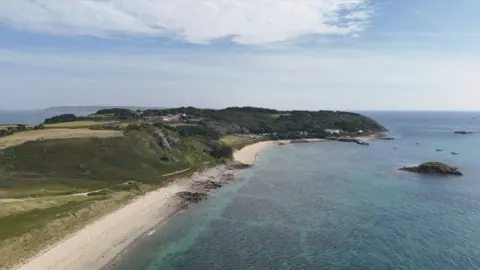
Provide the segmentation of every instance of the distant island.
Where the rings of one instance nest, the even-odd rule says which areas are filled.
[[[156,107],[134,106],[56,106],[54,107],[49,107],[44,109],[40,109],[37,111],[41,111],[47,113],[67,114],[70,113],[75,114],[79,116],[83,116],[91,114],[100,110],[105,109],[118,108],[131,110],[135,111],[136,110],[159,109],[167,109],[163,107]]]
[[[448,175],[461,176],[465,175],[457,168],[440,162],[427,162],[421,164],[417,166],[407,167],[403,167],[399,169],[401,170],[416,173],[423,174],[438,175],[442,175],[446,176]]]

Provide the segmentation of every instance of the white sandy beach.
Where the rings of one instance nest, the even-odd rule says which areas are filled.
[[[257,158],[257,155],[264,150],[269,147],[276,145],[277,145],[282,141],[263,141],[257,143],[246,146],[243,148],[239,150],[234,152],[233,156],[236,161],[247,164],[254,164]]]
[[[165,222],[167,218],[178,211],[179,199],[174,195],[178,192],[190,190],[192,181],[202,181],[216,179],[228,171],[223,165],[198,174],[187,180],[180,180],[165,187],[149,193],[137,199],[133,202],[110,214],[94,222],[60,242],[42,252],[25,264],[13,269],[24,270],[96,270],[105,266],[136,239],[141,236],[160,223]]]
[[[136,239],[167,219],[178,210],[179,201],[175,195],[178,191],[186,191],[191,189],[193,181],[200,181],[211,180],[227,172],[225,167],[220,166],[195,175],[187,180],[180,180],[165,187],[149,193],[137,199],[133,202],[110,214],[94,222],[60,242],[39,254],[28,262],[16,268],[18,270],[96,270],[105,266]],[[290,141],[264,141],[247,146],[234,153],[234,160],[247,164],[254,164],[258,154],[266,148],[284,143],[290,143]],[[324,141],[320,139],[311,139],[310,142]],[[366,140],[372,138],[361,138]]]

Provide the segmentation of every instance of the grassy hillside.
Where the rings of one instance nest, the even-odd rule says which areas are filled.
[[[127,132],[126,136],[106,138],[83,138],[37,141],[29,142],[18,146],[5,149],[0,157],[0,197],[21,197],[28,194],[39,195],[66,194],[94,190],[129,181],[136,181],[148,184],[158,184],[162,180],[160,176],[174,171],[197,166],[214,159],[207,153],[210,148],[198,140],[187,138],[179,141],[170,151],[159,145],[154,137],[143,131],[138,132]]]
[[[108,137],[121,136],[123,132],[112,130],[101,130],[79,129],[55,129],[53,130],[32,130],[20,132],[15,133],[11,135],[0,137],[0,149],[11,147],[22,144],[26,142],[57,139],[76,138],[101,137]]]
[[[5,269],[25,257],[30,256],[46,245],[52,243],[72,231],[80,228],[93,218],[98,217],[113,210],[136,196],[168,183],[172,178],[192,173],[208,164],[212,165],[222,160],[211,156],[215,145],[207,140],[198,137],[183,137],[173,130],[163,129],[147,125],[125,131],[124,136],[97,138],[80,138],[45,140],[35,140],[1,150],[0,155],[0,225],[0,260],[5,263],[0,269]],[[180,174],[167,175],[187,169],[191,169]]]
[[[48,124],[44,125],[45,128],[88,128],[93,126],[97,126],[114,123],[113,121],[100,122],[98,121],[73,121],[71,122]]]

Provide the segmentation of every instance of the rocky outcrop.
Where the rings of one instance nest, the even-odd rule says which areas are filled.
[[[295,140],[291,140],[290,144],[291,142],[291,144],[300,143],[309,143],[310,141],[306,139],[293,139]]]
[[[455,134],[468,135],[474,134],[476,132],[470,131],[454,131]]]
[[[197,181],[193,183],[193,187],[194,187],[196,191],[205,191],[205,192],[216,189],[221,188],[223,185],[221,183],[210,180],[205,180],[207,181]]]
[[[427,162],[421,164],[417,166],[407,167],[403,167],[398,170],[401,170],[416,173],[423,174],[438,175],[442,175],[446,176],[450,175],[457,176],[461,176],[465,175],[457,168],[440,162]]]
[[[184,202],[186,204],[197,203],[199,202],[207,199],[207,194],[205,193],[195,192],[184,191],[176,193],[177,197],[181,198]]]
[[[227,167],[228,170],[242,170],[247,169],[253,166],[252,164],[236,163],[231,163],[233,164],[228,164]]]
[[[357,138],[349,137],[340,137],[338,138],[332,139],[340,142],[351,142],[362,145],[369,145],[369,143],[358,139]]]
[[[161,130],[157,129],[155,132],[155,136],[157,139],[157,143],[161,146],[166,149],[171,150],[171,147],[169,142],[166,137]]]

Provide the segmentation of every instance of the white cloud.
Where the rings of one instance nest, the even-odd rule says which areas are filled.
[[[30,31],[62,35],[90,35],[102,37],[121,36],[164,36],[178,38],[194,43],[207,43],[215,39],[231,37],[234,42],[241,44],[262,44],[294,40],[303,35],[315,34],[322,35],[353,35],[363,31],[368,26],[372,13],[368,0],[0,0],[0,23],[19,29]]]

